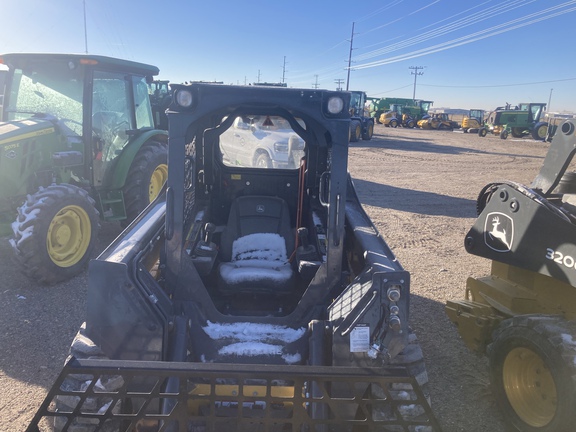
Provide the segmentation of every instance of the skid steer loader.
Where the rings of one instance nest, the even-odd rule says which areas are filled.
[[[576,121],[568,120],[559,127],[553,139],[541,170],[530,186],[507,182],[489,184],[480,193],[477,206],[479,217],[464,239],[467,252],[492,260],[491,275],[477,279],[468,278],[465,300],[446,303],[446,311],[468,347],[479,353],[488,355],[493,393],[511,429],[523,432],[566,432],[574,430],[574,414],[576,407],[576,174],[570,164],[576,152]]]
[[[428,381],[421,349],[409,326],[410,274],[404,270],[363,210],[347,170],[350,93],[315,90],[194,84],[173,86],[174,93],[169,112],[169,172],[166,190],[90,265],[87,319],[71,346],[71,356],[28,429],[36,431],[54,424],[57,431],[313,431],[440,431],[429,404]],[[244,164],[234,154],[253,149],[272,136],[275,148],[292,162],[284,165]]]

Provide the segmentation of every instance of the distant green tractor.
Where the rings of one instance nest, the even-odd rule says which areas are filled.
[[[172,92],[168,80],[155,80],[149,84],[150,101],[155,124],[155,127],[164,130],[168,130],[168,119],[166,114],[166,110],[172,101]]]
[[[49,284],[70,278],[83,270],[93,252],[99,229],[99,216],[105,220],[131,221],[158,195],[167,178],[167,132],[155,129],[147,86],[159,71],[155,66],[101,56],[58,54],[8,54],[0,56],[0,62],[9,68],[0,127],[0,230],[7,236],[11,226],[14,237],[10,241],[26,274],[40,283]]]
[[[499,107],[494,111],[490,113],[485,125],[477,131],[480,137],[485,137],[489,132],[496,135],[499,135],[501,139],[506,139],[510,133],[514,138],[521,138],[527,135],[531,135],[536,140],[545,140],[548,129],[548,123],[539,121],[546,106],[546,103],[522,103],[517,106],[512,107],[508,104],[504,107]]]

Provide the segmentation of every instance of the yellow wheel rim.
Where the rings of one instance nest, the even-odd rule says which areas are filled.
[[[548,127],[544,125],[540,127],[539,127],[537,131],[537,136],[538,134],[539,138],[544,139],[546,136],[548,129]]]
[[[508,353],[503,366],[503,384],[508,399],[516,414],[527,424],[535,428],[547,426],[554,417],[557,407],[557,393],[555,383],[552,375],[541,357],[531,350],[526,348],[515,348]]]
[[[152,174],[149,185],[149,202],[151,202],[159,195],[160,191],[167,179],[168,175],[168,168],[166,164],[159,164],[156,168]]]
[[[84,256],[89,246],[91,239],[91,222],[89,216],[83,208],[75,205],[71,205],[63,208],[54,216],[49,226],[47,236],[47,248],[49,256],[53,263],[60,267],[70,267],[78,263]]]

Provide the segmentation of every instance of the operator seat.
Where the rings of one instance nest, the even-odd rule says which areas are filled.
[[[231,206],[227,225],[221,235],[220,250],[221,263],[218,268],[218,288],[222,294],[263,293],[279,295],[286,294],[292,291],[295,277],[291,264],[288,260],[294,249],[295,238],[291,227],[288,205],[282,198],[268,196],[242,196],[235,199]]]

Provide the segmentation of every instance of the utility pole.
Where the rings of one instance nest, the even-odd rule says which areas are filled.
[[[286,56],[284,56],[283,69],[282,77],[282,81],[280,82],[285,83],[285,79],[286,65]]]
[[[260,70],[258,70],[257,83],[260,83],[261,73],[260,75]]]
[[[318,75],[316,75],[318,74],[314,75],[315,79],[315,83],[312,84],[312,85],[314,89],[318,89],[319,87],[318,79]]]
[[[348,67],[346,85],[346,91],[350,90],[349,89],[350,67],[351,69],[351,59],[353,48],[353,44],[354,30],[355,22],[353,22],[350,42],[350,46],[348,63]]]
[[[344,81],[343,79],[336,79],[335,81],[337,85],[337,86],[336,90],[339,91],[343,90],[342,89],[342,85]]]
[[[426,67],[420,66],[412,66],[408,68],[414,70],[410,73],[414,75],[414,83],[413,96],[413,100],[415,100],[416,88],[417,76],[419,75],[423,75],[423,72],[417,72],[421,69],[423,69]]]
[[[549,112],[550,112],[550,107],[552,94],[553,88],[551,88],[550,92],[547,106],[546,111]]]
[[[84,27],[85,45],[85,54],[88,54],[88,48],[87,33],[86,14],[86,0],[83,0],[83,7],[84,23]]]

